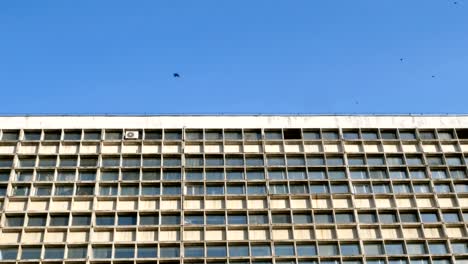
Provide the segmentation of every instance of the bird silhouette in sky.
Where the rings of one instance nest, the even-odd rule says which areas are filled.
[[[180,78],[180,74],[178,73],[173,73],[173,77],[176,78]]]

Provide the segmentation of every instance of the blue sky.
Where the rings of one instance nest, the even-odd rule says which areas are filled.
[[[151,114],[286,113],[468,113],[468,1],[430,0],[295,0],[291,1],[277,0],[140,0],[136,1],[104,0],[57,1],[7,0],[0,2],[0,113],[70,113],[80,114],[109,113]],[[182,78],[172,78],[174,72],[180,73]]]

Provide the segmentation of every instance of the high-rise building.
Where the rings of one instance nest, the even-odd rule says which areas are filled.
[[[468,176],[468,116],[34,116],[0,117],[0,263],[148,263],[313,264],[385,264],[431,264],[468,263]]]

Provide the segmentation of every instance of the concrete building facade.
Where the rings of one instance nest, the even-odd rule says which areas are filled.
[[[468,116],[33,116],[0,117],[0,263],[141,263],[320,264],[405,264],[431,264],[468,263],[468,239],[467,234],[468,212]]]

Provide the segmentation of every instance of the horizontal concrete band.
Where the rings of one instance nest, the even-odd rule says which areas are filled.
[[[64,129],[81,128],[85,129],[92,128],[468,128],[468,116],[464,115],[434,116],[389,116],[365,115],[309,116],[296,115],[266,116],[261,115],[255,116],[192,116],[185,116],[8,116],[0,117],[0,129]]]

